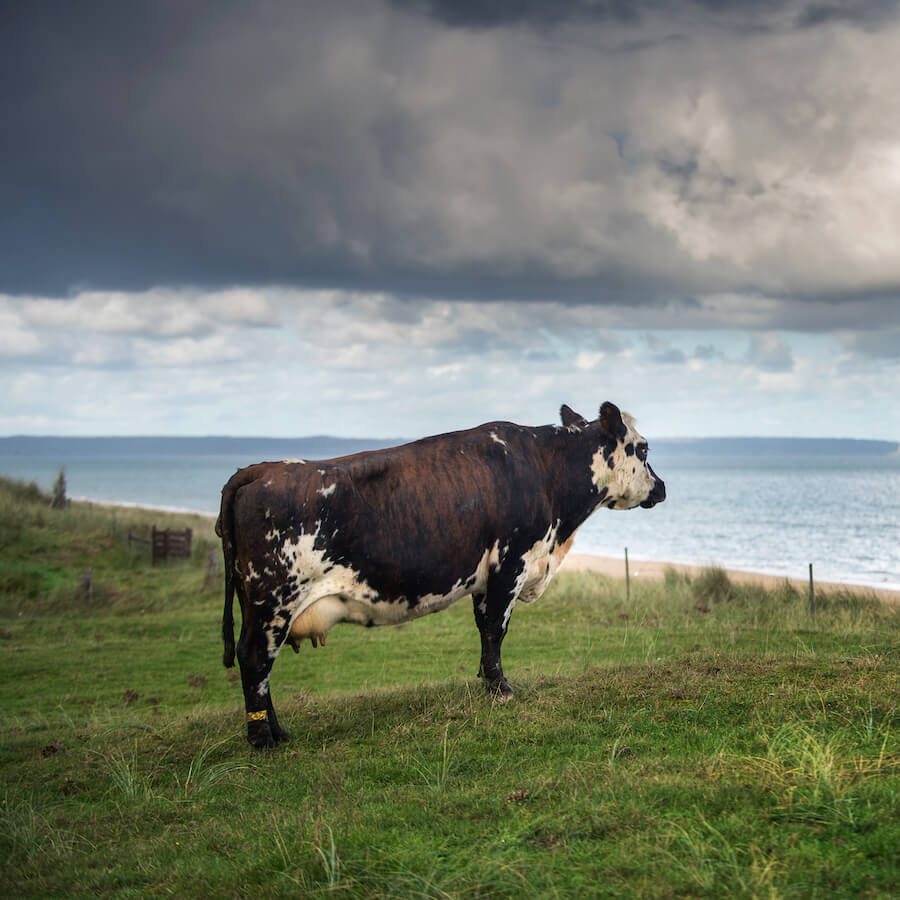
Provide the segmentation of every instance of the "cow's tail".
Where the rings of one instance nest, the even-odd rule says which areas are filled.
[[[225,597],[222,626],[222,631],[224,646],[223,663],[226,668],[234,667],[235,660],[235,649],[233,609],[235,566],[235,546],[233,502],[239,488],[253,481],[256,474],[246,468],[238,471],[231,477],[222,490],[220,512],[215,527],[216,534],[222,539],[225,575]]]

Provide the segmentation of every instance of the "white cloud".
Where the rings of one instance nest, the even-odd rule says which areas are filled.
[[[7,304],[14,305],[23,321],[37,327],[98,334],[175,337],[205,335],[224,324],[274,327],[278,322],[277,306],[261,291],[246,289],[235,289],[201,294],[192,290],[160,289],[131,293],[124,292],[84,291],[68,299],[52,299],[36,297],[7,298]]]
[[[461,362],[448,363],[450,364],[428,367],[426,370],[428,377],[436,379],[448,379],[452,381],[457,380],[464,370],[464,366]]]
[[[32,332],[18,327],[14,324],[5,324],[0,316],[0,357],[17,358],[33,356],[39,353],[42,348],[40,339]]]
[[[8,397],[15,399],[29,398],[39,395],[50,387],[50,383],[46,375],[31,371],[26,371],[14,376],[11,380],[8,391]]]
[[[45,415],[0,415],[0,432],[7,434],[42,434],[59,433],[54,430],[58,424]]]
[[[769,333],[751,334],[749,345],[745,359],[752,365],[765,372],[790,372],[794,367],[794,361],[790,347],[780,335]]]
[[[8,298],[0,297],[0,357],[17,358],[32,356],[39,353],[42,348],[42,343],[38,335],[23,320],[15,304]]]
[[[574,364],[576,368],[582,371],[588,371],[596,368],[605,358],[605,354],[601,352],[580,351],[575,355]]]
[[[134,343],[135,357],[138,364],[150,367],[192,367],[207,364],[223,364],[243,359],[247,355],[248,350],[231,342],[226,335],[214,335],[200,339],[183,337],[172,341],[162,342],[136,339]]]
[[[900,419],[895,400],[899,361],[881,346],[892,332],[841,332],[839,342],[825,334],[779,330],[707,329],[695,324],[704,321],[696,306],[682,307],[696,327],[664,327],[679,320],[671,308],[654,319],[643,310],[610,309],[537,303],[404,301],[385,295],[310,292],[265,293],[257,305],[249,288],[236,311],[258,310],[267,328],[210,318],[212,331],[196,335],[126,334],[71,329],[62,315],[23,326],[25,301],[6,300],[0,308],[11,326],[29,328],[44,350],[25,364],[9,358],[0,368],[0,394],[7,397],[8,421],[44,418],[62,433],[132,433],[139,432],[283,434],[335,433],[363,436],[416,436],[502,418],[532,424],[555,420],[561,402],[593,417],[602,400],[610,399],[634,413],[649,434],[666,435],[779,433],[841,435],[825,412],[839,404],[848,411],[845,426],[889,439],[900,434]],[[117,299],[121,319],[141,315],[149,294]],[[763,301],[755,321],[767,322],[779,304]],[[216,297],[197,296],[202,315],[215,306]]]
[[[240,325],[270,327],[279,325],[280,317],[277,305],[267,296],[267,292],[246,288],[233,288],[226,290],[216,291],[198,298],[208,319]]]

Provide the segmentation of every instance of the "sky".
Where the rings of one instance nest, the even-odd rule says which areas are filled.
[[[3,6],[0,29],[0,434],[130,434],[415,437],[501,419],[536,425],[556,420],[562,402],[592,419],[605,399],[629,410],[649,438],[762,435],[900,439],[900,9],[897,2],[571,0],[300,2],[36,0]]]

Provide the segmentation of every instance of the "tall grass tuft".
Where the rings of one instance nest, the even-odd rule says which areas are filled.
[[[434,791],[440,793],[445,790],[453,766],[448,747],[448,736],[449,724],[444,729],[443,738],[441,744],[441,754],[437,762],[431,767],[421,763],[417,764],[416,769],[429,787]]]
[[[780,896],[775,883],[780,867],[775,859],[753,842],[745,846],[733,837],[714,827],[703,815],[699,815],[687,825],[672,822],[662,852],[686,877],[690,884],[711,896],[725,896],[730,894],[758,898],[776,898]]]
[[[60,856],[69,853],[75,845],[76,837],[71,831],[53,826],[47,818],[37,811],[33,798],[12,799],[9,795],[5,795],[0,806],[0,854],[5,866],[48,856]]]
[[[340,881],[341,875],[341,858],[336,849],[333,832],[329,825],[324,825],[328,833],[328,843],[327,847],[318,846],[315,848],[319,858],[325,877],[325,884],[330,888],[335,888]]]
[[[127,800],[149,800],[153,798],[151,774],[140,770],[137,755],[137,744],[135,744],[129,757],[120,751],[113,751],[107,754],[101,754],[101,758],[106,768],[113,789]]]
[[[239,762],[232,759],[227,759],[221,762],[211,763],[209,757],[212,751],[231,741],[231,736],[220,741],[210,744],[205,744],[191,760],[184,781],[179,783],[182,793],[187,796],[208,790],[217,784],[230,774],[245,770],[256,769],[255,765]]]

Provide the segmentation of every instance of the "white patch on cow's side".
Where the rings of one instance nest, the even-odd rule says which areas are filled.
[[[282,629],[287,623],[287,619],[282,613],[277,613],[272,617],[271,621],[265,631],[269,656],[274,658],[277,653],[280,646],[276,639],[276,629]]]
[[[305,464],[306,460],[299,458],[289,458],[282,461],[285,464]]]
[[[322,469],[318,469],[318,474],[321,476],[325,476],[326,472],[326,470]]]
[[[514,597],[509,603],[504,613],[502,624],[502,629],[504,633],[507,631],[511,614],[516,604],[516,598]]]
[[[532,602],[540,597],[561,564],[563,558],[571,545],[574,534],[562,545],[557,544],[556,537],[560,524],[559,520],[549,526],[544,536],[521,556],[523,567],[517,578],[513,596],[525,603]]]
[[[490,549],[485,550],[474,571],[459,579],[446,594],[428,594],[420,597],[418,605],[408,618],[412,618],[445,609],[467,594],[480,594],[485,592],[490,571],[498,566],[500,558],[499,541],[495,541],[494,545]],[[422,607],[420,612],[417,607]]]
[[[338,483],[334,482],[330,486],[326,488],[321,488],[316,492],[326,498],[335,492]]]
[[[351,622],[366,625],[396,625],[445,608],[469,593],[484,593],[491,567],[499,564],[499,542],[485,550],[474,571],[459,579],[446,593],[423,595],[412,606],[403,598],[383,598],[369,585],[361,574],[350,567],[331,561],[326,550],[315,547],[322,523],[316,523],[316,532],[281,541],[271,541],[273,555],[288,574],[286,581],[295,585],[291,597],[275,611],[281,627],[290,621],[289,636],[295,642],[309,638],[323,643],[329,629],[339,622]],[[269,653],[274,656],[278,649],[273,638],[270,642]]]
[[[505,448],[507,447],[507,442],[503,440],[497,435],[495,431],[491,431],[489,434],[490,438],[495,442],[501,445]]]

